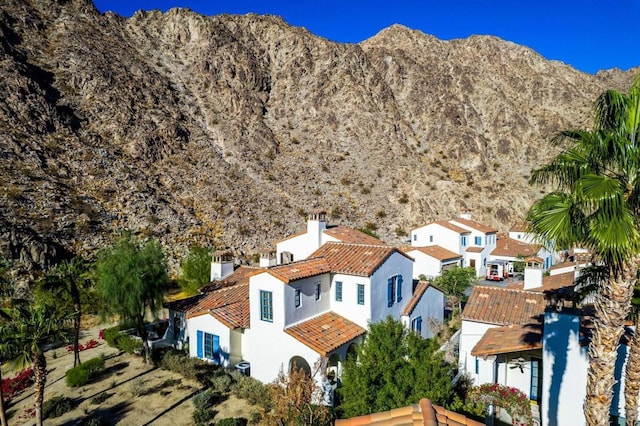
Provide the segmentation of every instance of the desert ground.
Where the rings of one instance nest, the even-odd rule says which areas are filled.
[[[45,392],[45,401],[56,396],[67,396],[75,399],[75,408],[62,416],[44,420],[45,425],[80,425],[83,420],[91,416],[99,417],[109,424],[138,426],[145,425],[169,426],[192,425],[193,405],[190,398],[202,389],[199,383],[185,379],[176,373],[145,365],[141,357],[123,353],[98,339],[99,330],[109,325],[103,325],[94,327],[82,333],[81,344],[93,339],[100,341],[99,347],[80,351],[81,360],[86,360],[103,355],[105,359],[106,371],[83,387],[71,388],[65,384],[65,372],[73,366],[73,353],[68,353],[64,346],[46,352],[48,374]],[[32,386],[12,399],[7,409],[9,425],[32,425],[36,421],[28,414],[32,410],[34,388]],[[241,417],[250,418],[251,408],[242,400],[232,396],[212,408],[217,413],[213,422],[227,417]],[[99,404],[94,398],[104,392],[108,398]],[[4,372],[3,378],[12,377],[16,373]]]

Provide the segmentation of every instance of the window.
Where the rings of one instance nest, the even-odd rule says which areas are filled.
[[[542,385],[542,378],[539,367],[541,360],[533,358],[531,360],[531,382],[530,399],[539,403],[541,399],[541,395],[540,393]]]
[[[365,297],[364,286],[363,284],[357,284],[357,303],[360,305],[364,305],[365,301]]]
[[[421,335],[422,323],[422,319],[420,316],[415,318],[412,321],[412,326],[411,324],[412,331],[416,332],[416,334]]]
[[[417,241],[417,234],[413,234],[413,241]]]
[[[479,374],[479,360],[477,356],[475,358],[475,374]]]
[[[315,286],[315,301],[320,300],[321,294],[321,283],[316,283]]]
[[[431,242],[432,244],[433,240],[433,235],[430,235],[429,238],[429,242]]]
[[[467,237],[465,236],[461,236],[461,246],[466,247],[467,243]]]
[[[342,282],[336,282],[335,285],[335,300],[341,302],[342,300]]]
[[[475,239],[475,245],[477,246],[481,246],[482,244],[482,237],[480,236],[476,236]]]
[[[272,292],[260,290],[260,316],[261,320],[271,322],[273,321]]]
[[[297,308],[301,306],[301,293],[300,289],[295,289],[295,307]]]
[[[197,358],[204,358],[212,360],[216,362],[220,362],[220,347],[219,336],[201,331],[202,330],[197,330]]]
[[[391,307],[394,303],[402,301],[402,284],[403,280],[401,275],[395,275],[395,276],[388,278],[388,307]]]

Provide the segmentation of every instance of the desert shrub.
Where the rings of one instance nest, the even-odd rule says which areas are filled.
[[[175,350],[166,352],[160,363],[161,368],[181,374],[184,378],[197,380],[208,387],[211,383],[211,378],[220,367],[195,358],[189,357],[189,355],[181,351]]]
[[[141,353],[143,349],[143,342],[140,340],[129,335],[119,335],[116,340],[116,347],[121,350],[127,353],[132,354],[137,353]]]
[[[137,397],[141,396],[146,394],[148,390],[147,387],[147,382],[145,379],[139,378],[134,380],[130,383],[129,390],[132,396]]]
[[[90,400],[90,403],[94,405],[98,405],[106,401],[113,394],[110,394],[106,392],[102,392]]]
[[[109,328],[106,329],[102,332],[102,336],[109,346],[116,348],[117,348],[116,342],[117,338],[120,334],[121,328],[120,326],[116,326]]]
[[[229,391],[233,382],[231,376],[225,373],[226,374],[215,376],[211,381],[211,385],[212,389],[220,393],[225,393]]]
[[[215,424],[215,426],[246,426],[248,422],[247,423],[247,419],[241,418],[227,418],[219,420]]]
[[[66,384],[70,387],[79,387],[85,385],[89,380],[89,372],[80,365],[80,366],[72,368],[67,371],[65,379]]]
[[[94,377],[105,370],[103,357],[97,357],[86,361],[78,366],[67,371],[65,379],[67,385],[71,387],[77,387],[82,386],[87,383]]]
[[[239,398],[247,400],[250,404],[259,405],[266,408],[271,405],[270,397],[269,397],[266,386],[262,383],[254,378],[239,375],[241,376],[237,376],[237,380],[231,388],[231,392]]]
[[[58,417],[70,411],[74,408],[74,402],[72,398],[61,396],[56,396],[44,402],[42,409],[42,415],[43,419]]]
[[[193,412],[192,416],[195,426],[204,426],[209,425],[210,421],[214,418],[215,414],[214,410],[208,409],[197,409]]]
[[[109,423],[100,418],[93,415],[90,416],[85,418],[84,418],[80,424],[82,426],[105,426],[109,424]]]
[[[206,409],[210,408],[216,404],[220,398],[220,394],[216,392],[211,389],[208,389],[201,392],[194,396],[192,400],[196,410],[201,409]]]

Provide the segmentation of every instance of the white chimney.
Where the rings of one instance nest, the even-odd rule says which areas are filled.
[[[465,211],[460,214],[460,218],[468,220],[472,220],[472,213],[469,211]]]
[[[233,273],[234,269],[233,261],[233,257],[231,253],[227,252],[217,252],[212,255],[211,269],[211,273],[210,277],[211,281],[221,280],[227,277]]]
[[[308,218],[307,227],[307,236],[309,243],[312,248],[311,252],[312,252],[319,248],[322,244],[322,234],[326,227],[326,211],[318,211],[313,213],[309,214]]]
[[[260,259],[259,266],[263,268],[266,268],[277,265],[277,259],[276,252],[272,250],[267,250],[260,253]]]
[[[542,287],[543,283],[543,275],[542,260],[536,257],[534,257],[525,259],[524,280],[524,284],[523,289],[526,290]]]

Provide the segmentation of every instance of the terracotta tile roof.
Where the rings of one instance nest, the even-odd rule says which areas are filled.
[[[472,246],[473,247],[468,247],[466,250],[466,252],[473,253],[481,253],[484,249],[484,247],[480,247]]]
[[[284,331],[322,356],[326,356],[330,352],[343,345],[366,333],[365,329],[345,318],[333,312],[328,312],[285,329]]]
[[[539,252],[540,246],[539,245],[529,244],[500,235],[497,239],[495,248],[491,253],[491,255],[498,256],[503,256],[516,257],[521,256],[525,257],[534,256]]]
[[[574,267],[574,270],[576,265],[574,262],[568,261],[564,261],[566,262],[559,263],[554,265],[547,269],[552,270],[553,270],[565,268],[570,267]]]
[[[275,266],[264,270],[286,283],[296,280],[321,274],[331,272],[330,264],[325,259],[314,256],[307,259],[282,265]]]
[[[543,293],[514,289],[479,285],[474,287],[462,314],[462,319],[467,320],[499,325],[526,324],[539,315],[543,314],[546,306],[546,302]]]
[[[346,243],[380,245],[385,243],[379,239],[369,235],[361,231],[355,229],[342,226],[332,226],[324,230],[324,234],[326,234],[337,239],[341,242]]]
[[[413,311],[422,297],[425,292],[430,285],[429,281],[419,281],[415,289],[411,298],[403,310],[402,315],[410,316]]]
[[[453,224],[447,221],[435,221],[437,222],[432,222],[434,223],[451,230],[459,234],[468,234],[471,232],[468,230]]]
[[[398,408],[383,412],[376,413],[355,417],[348,419],[339,419],[335,421],[335,426],[455,426],[483,426],[484,424],[468,418],[466,416],[447,410],[444,408],[436,405],[432,405],[431,401],[427,399],[421,399],[418,404]]]
[[[497,229],[481,224],[473,220],[461,218],[457,218],[449,220],[455,224],[461,224],[469,227],[475,230],[482,232],[486,234],[497,233]]]
[[[565,287],[572,287],[575,283],[575,275],[573,271],[565,273],[547,276],[543,277],[542,287],[538,287],[529,289],[529,291],[543,292],[555,290]]]
[[[432,246],[418,247],[410,247],[403,248],[403,251],[408,252],[414,250],[420,251],[422,253],[440,261],[458,259],[462,257],[462,256],[454,252],[437,245]]]
[[[326,259],[332,272],[366,277],[371,276],[380,265],[390,256],[395,252],[399,253],[410,259],[406,254],[394,247],[383,245],[370,245],[356,244],[336,243],[330,242],[323,245],[310,256],[313,257],[320,257]]]
[[[244,266],[239,266],[233,273],[227,277],[221,280],[213,281],[200,288],[200,292],[206,292],[215,290],[240,283],[248,282],[249,278],[254,275],[258,273],[263,271],[263,268]]]
[[[519,222],[517,222],[511,227],[510,232],[528,232],[527,227],[527,223],[523,221]]]
[[[197,305],[186,311],[187,318],[190,318],[206,314],[210,314],[219,320],[228,327],[233,328],[242,327],[247,328],[249,324],[249,283],[247,282],[205,293]]]
[[[492,328],[486,331],[484,335],[472,349],[471,354],[475,356],[485,356],[516,352],[527,350],[542,348],[542,324],[539,317],[529,323]]]

